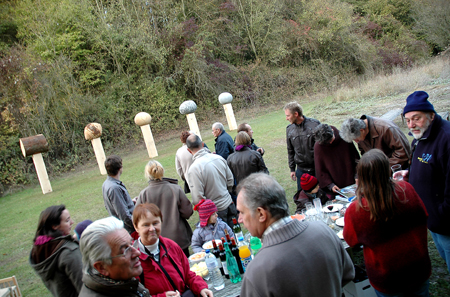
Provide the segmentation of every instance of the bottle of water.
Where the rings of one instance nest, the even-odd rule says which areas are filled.
[[[219,269],[216,258],[213,254],[211,254],[209,250],[206,250],[206,253],[205,260],[210,276],[211,281],[212,279],[213,285],[213,286],[217,291],[223,289],[225,286],[224,280]]]

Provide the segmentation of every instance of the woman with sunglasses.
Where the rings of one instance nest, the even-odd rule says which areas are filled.
[[[47,289],[55,296],[63,296],[67,297],[74,296],[78,296],[82,286],[82,260],[78,241],[74,241],[73,237],[70,233],[73,222],[68,211],[63,204],[55,206],[51,206],[41,212],[36,233],[33,241],[34,245],[31,251],[29,260],[30,264],[42,280]]]
[[[427,213],[423,203],[413,187],[405,181],[392,181],[388,157],[381,150],[373,149],[364,154],[357,166],[358,184],[356,192],[357,199],[348,208],[345,214],[343,237],[351,247],[363,245],[364,257],[368,278],[379,297],[388,296],[428,296],[428,282],[431,272],[431,266],[427,246]]]
[[[187,258],[180,246],[170,239],[160,236],[161,232],[163,219],[161,211],[155,204],[149,203],[137,205],[133,212],[133,222],[135,229],[139,234],[138,247],[141,253],[140,258],[143,272],[140,278],[141,283],[150,291],[151,296],[163,297],[186,296],[192,296],[213,297],[212,291],[208,290],[208,284],[200,277],[190,270],[189,263]],[[188,295],[191,291],[192,295]]]

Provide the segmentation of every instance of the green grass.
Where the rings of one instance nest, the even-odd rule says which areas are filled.
[[[104,207],[101,189],[105,176],[100,175],[95,159],[91,159],[85,166],[80,166],[71,173],[60,177],[51,177],[53,192],[43,195],[38,184],[15,193],[0,198],[0,217],[2,223],[0,227],[0,278],[16,275],[24,296],[46,296],[50,295],[27,262],[32,245],[32,241],[40,212],[48,206],[64,203],[76,223],[86,219],[96,220],[108,215]],[[285,138],[285,129],[287,124],[282,107],[289,99],[276,106],[249,109],[235,112],[238,123],[249,122],[254,130],[254,138],[257,145],[265,148],[266,152],[264,159],[270,172],[286,190],[286,196],[292,212],[295,208],[292,198],[296,191],[296,182],[290,181]],[[314,100],[310,99],[297,98],[304,108],[305,115],[339,127],[343,120],[349,117],[359,117],[362,113],[378,116],[393,108],[403,107],[407,95],[412,92],[406,91],[390,96],[362,98],[336,102],[333,95],[316,96]],[[135,146],[106,151],[106,155],[117,154],[122,156],[124,169],[121,179],[129,190],[131,197],[136,197],[147,184],[144,175],[144,168],[149,158],[142,142]],[[174,156],[180,144],[179,137],[180,131],[169,131],[162,135],[156,135],[156,144],[159,155],[156,159],[164,166],[166,177],[177,177],[174,163]],[[429,245],[433,268],[430,288],[432,296],[448,296],[450,279],[444,262],[437,253],[432,240]],[[450,81],[421,88],[432,93],[436,110],[450,110],[449,89]],[[210,123],[200,123],[202,138],[212,151],[214,148],[214,141],[210,128]],[[199,219],[196,212],[189,221],[192,227]],[[406,128],[399,118],[396,122],[406,133]],[[233,131],[229,134],[234,138],[237,132]],[[219,120],[226,123],[224,118]]]

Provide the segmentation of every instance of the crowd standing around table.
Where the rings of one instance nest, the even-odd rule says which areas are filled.
[[[247,123],[242,123],[234,142],[221,123],[214,123],[211,130],[215,138],[215,153],[211,152],[197,135],[186,130],[181,135],[182,147],[176,152],[175,163],[179,177],[185,182],[183,191],[176,179],[164,177],[164,167],[154,159],[148,162],[144,172],[150,184],[133,200],[120,179],[123,170],[121,157],[112,155],[104,161],[108,176],[102,187],[105,207],[111,217],[93,221],[85,220],[77,225],[74,236],[70,235],[73,222],[65,205],[47,207],[41,214],[28,261],[53,296],[214,296],[204,279],[189,269],[189,246],[195,253],[202,251],[205,242],[232,235],[235,220],[244,225],[251,235],[261,239],[262,247],[245,269],[240,296],[342,296],[344,286],[355,278],[354,265],[343,244],[334,231],[321,221],[300,221],[290,217],[285,191],[269,173],[262,156],[266,152],[254,143],[252,127]],[[298,213],[304,212],[305,205],[318,197],[323,205],[335,198],[342,189],[356,183],[356,197],[345,212],[344,239],[351,247],[363,245],[365,266],[370,283],[378,296],[428,296],[431,263],[428,255],[427,234],[429,229],[439,253],[450,267],[450,123],[439,116],[424,91],[417,91],[408,96],[403,112],[409,130],[414,139],[410,146],[404,134],[393,122],[365,115],[358,119],[351,118],[343,122],[340,129],[305,116],[301,106],[295,101],[283,106],[287,122],[286,137],[290,178],[297,183],[297,192],[294,198]],[[195,210],[199,213],[199,220],[193,233],[187,221]],[[390,168],[398,163],[403,170],[395,172]],[[192,195],[192,202],[185,196],[189,191]]]

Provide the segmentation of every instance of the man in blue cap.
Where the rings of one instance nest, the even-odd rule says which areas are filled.
[[[409,181],[413,186],[423,201],[429,214],[428,221],[428,228],[432,236],[438,251],[447,264],[450,273],[450,122],[443,120],[435,111],[433,106],[428,100],[428,94],[423,91],[417,91],[408,96],[406,105],[404,108],[403,114],[411,134],[415,138],[412,143],[412,157],[410,163],[409,171],[405,170],[400,173],[393,174],[396,179],[400,174],[406,177],[409,173]]]

